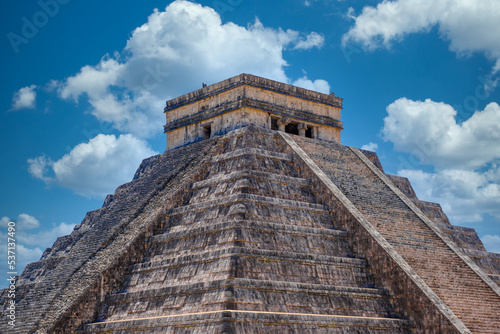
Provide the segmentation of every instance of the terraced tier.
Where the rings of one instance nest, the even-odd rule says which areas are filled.
[[[345,332],[376,333],[390,331],[394,333],[412,333],[412,323],[400,319],[386,290],[377,285],[366,260],[357,257],[351,247],[348,233],[335,228],[329,208],[316,202],[308,180],[300,178],[291,155],[282,152],[276,133],[254,128],[245,128],[224,136],[226,143],[220,154],[212,157],[205,178],[192,184],[184,196],[183,204],[169,211],[163,230],[149,238],[147,251],[142,262],[130,265],[120,292],[106,296],[96,323],[85,325],[81,333],[122,333],[138,331],[145,333],[201,333],[314,332],[337,333]]]
[[[384,290],[372,288],[364,288],[304,283],[297,283],[281,281],[234,278],[160,288],[156,289],[151,288],[139,291],[111,295],[106,298],[106,304],[111,305],[102,310],[100,317],[109,321],[160,316],[166,311],[170,314],[180,314],[206,312],[225,309],[229,307],[234,310],[259,311],[284,313],[292,311],[301,313],[354,316],[396,318],[390,301],[390,297]]]
[[[88,213],[80,225],[77,225],[71,234],[57,239],[53,246],[45,251],[40,261],[29,264],[17,281],[16,306],[16,326],[12,329],[5,320],[0,322],[0,333],[20,334],[31,333],[36,331],[53,333],[58,321],[66,321],[67,326],[80,324],[83,319],[93,319],[95,305],[99,302],[100,294],[109,287],[103,285],[114,281],[114,276],[121,276],[122,264],[134,260],[142,248],[138,246],[153,227],[171,202],[176,202],[180,190],[197,180],[196,175],[203,172],[202,167],[206,165],[205,160],[212,155],[209,150],[217,150],[217,138],[149,158],[141,165],[132,182],[120,186],[113,195],[107,197],[102,208]],[[5,314],[10,299],[6,298],[7,290],[3,290],[0,295],[0,318],[6,319]]]
[[[327,315],[317,315],[297,312],[289,313],[225,310],[179,315],[167,315],[155,317],[89,324],[80,333],[133,333],[139,330],[142,334],[217,333],[266,333],[275,334],[288,333],[325,334],[343,334],[348,333],[371,334],[380,334],[384,333],[403,334],[413,333],[412,323],[406,320],[397,319]]]
[[[212,221],[210,225],[202,222],[196,227],[173,228],[169,233],[160,234],[152,237],[149,254],[150,257],[172,255],[177,257],[194,250],[212,250],[220,248],[219,240],[230,246],[251,249],[267,249],[271,247],[275,250],[279,251],[302,252],[307,249],[311,254],[350,257],[354,257],[347,240],[348,236],[347,232],[330,229],[305,227],[298,225],[289,225],[251,220],[240,219],[228,222],[221,219],[217,222]],[[291,238],[294,242],[290,243]]]

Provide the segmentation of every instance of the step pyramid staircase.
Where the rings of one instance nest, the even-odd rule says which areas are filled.
[[[406,196],[392,183],[388,177],[359,150],[331,142],[323,142],[301,137],[292,138],[285,133],[287,140],[298,154],[302,154],[310,167],[319,169],[321,175],[337,186],[348,206],[352,205],[359,216],[359,220],[365,219],[384,240],[388,252],[394,251],[403,266],[410,266],[407,272],[423,282],[422,288],[435,303],[443,306],[441,310],[457,320],[455,325],[464,332],[481,333],[499,333],[500,325],[500,289],[485,272],[474,263],[457,244],[449,238]],[[407,310],[412,305],[404,305]]]
[[[28,265],[19,279],[16,297],[17,325],[13,328],[0,321],[0,332],[13,333],[178,333],[498,333],[500,326],[500,254],[486,252],[474,230],[451,225],[439,205],[418,200],[407,179],[385,174],[375,154],[331,142],[316,140],[253,126],[246,126],[212,138],[187,145],[147,159],[140,166],[132,182],[123,185],[107,198],[102,208],[89,213],[70,235],[59,238],[40,260]],[[0,293],[2,320],[6,319],[6,289]]]
[[[192,184],[184,195],[183,203],[169,211],[164,226],[149,238],[145,256],[142,261],[130,265],[119,292],[106,296],[96,321],[83,326],[79,333],[414,333],[414,323],[404,319],[388,293],[372,273],[366,259],[356,255],[351,245],[351,236],[336,224],[328,207],[319,203],[311,189],[311,181],[301,177],[292,155],[284,152],[284,143],[277,132],[250,127],[234,131],[224,137],[223,149],[211,159],[206,177]]]
[[[403,177],[385,174],[411,201],[415,203],[422,212],[433,221],[438,228],[450,239],[481,268],[490,279],[498,285],[500,285],[500,253],[487,252],[477,233],[473,228],[452,225],[438,203],[435,203],[419,200],[408,179]]]
[[[487,252],[473,229],[451,225],[439,204],[419,201],[407,178],[385,174],[375,153],[340,145],[342,98],[243,73],[168,101],[165,108],[166,152],[143,160],[131,182],[119,186],[114,194],[107,197],[102,208],[89,212],[71,234],[58,238],[39,260],[28,265],[17,280],[15,298],[6,289],[0,290],[0,333],[21,334],[112,333],[118,334],[189,333],[427,333],[500,334],[500,255]],[[14,311],[16,319],[15,327],[7,322]]]

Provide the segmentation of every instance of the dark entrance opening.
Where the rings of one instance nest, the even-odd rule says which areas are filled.
[[[279,130],[278,122],[278,118],[271,117],[271,129],[274,130]]]
[[[289,124],[285,126],[285,132],[288,133],[292,134],[297,135],[299,134],[298,125],[297,123],[289,123]]]
[[[203,139],[207,139],[211,137],[211,126],[210,124],[208,125],[203,126]]]
[[[313,128],[308,126],[305,133],[305,137],[310,138],[314,138],[313,135]]]

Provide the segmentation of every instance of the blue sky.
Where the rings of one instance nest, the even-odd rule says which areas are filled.
[[[243,0],[175,1],[98,1],[43,0],[3,2],[2,7],[0,139],[2,154],[0,189],[0,244],[5,250],[7,222],[17,221],[18,272],[29,262],[38,260],[45,248],[50,247],[57,237],[70,233],[74,225],[80,223],[86,212],[101,207],[104,197],[119,185],[130,181],[141,160],[165,149],[163,106],[166,100],[240,73],[250,73],[324,92],[332,91],[344,99],[342,143],[346,145],[376,150],[387,172],[409,177],[420,199],[440,202],[453,224],[474,227],[489,250],[500,252],[500,96],[498,84],[500,72],[500,3],[496,0],[484,0],[479,3],[462,0],[396,0],[392,1],[320,0],[258,1]],[[6,264],[0,263],[0,276],[6,276]]]

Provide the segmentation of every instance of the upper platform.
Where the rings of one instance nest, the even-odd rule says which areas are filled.
[[[253,124],[265,128],[285,131],[290,133],[323,140],[340,142],[342,99],[331,94],[325,94],[283,83],[248,74],[241,74],[236,76],[173,99],[166,102],[165,112],[166,116],[166,124],[163,131],[167,134],[167,150],[218,135],[222,135],[233,129]]]

